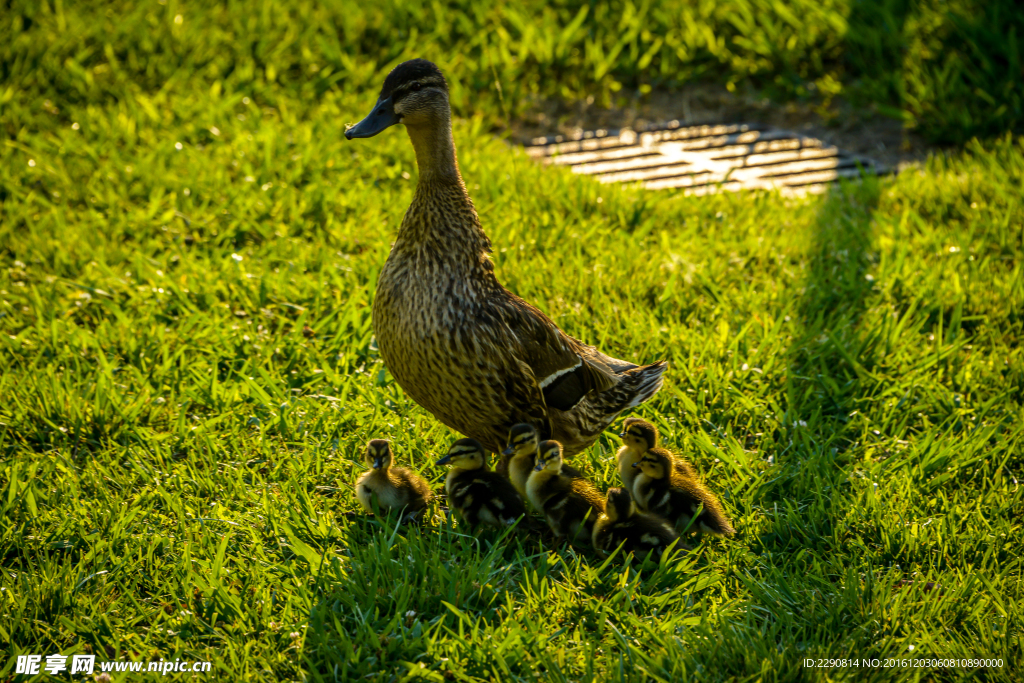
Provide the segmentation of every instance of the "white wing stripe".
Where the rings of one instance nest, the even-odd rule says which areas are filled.
[[[578,359],[578,363],[571,367],[557,371],[543,379],[539,384],[540,389],[545,388],[558,378],[581,367],[582,363],[582,359]]]

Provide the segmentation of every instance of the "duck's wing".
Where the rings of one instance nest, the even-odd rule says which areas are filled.
[[[516,343],[518,360],[529,366],[547,406],[564,411],[570,410],[592,391],[602,392],[613,387],[619,382],[615,371],[604,359],[613,360],[565,334],[538,309],[517,297],[510,296],[502,310],[504,321]]]
[[[593,363],[602,365],[610,369],[613,373],[617,374],[640,367],[638,365],[627,361],[616,359],[605,354],[595,347],[591,346],[572,338],[575,343],[582,349],[582,355]]]

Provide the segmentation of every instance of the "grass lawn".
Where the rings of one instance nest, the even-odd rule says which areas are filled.
[[[124,56],[133,35],[112,33],[110,53],[83,48],[72,61],[45,50],[37,68],[77,78],[75,67],[106,53],[107,70],[84,70],[59,100],[41,81],[0,99],[0,429],[0,642],[10,643],[0,680],[14,680],[15,654],[95,654],[101,660],[210,660],[214,669],[199,680],[719,680],[1015,680],[1022,660],[1024,469],[1024,137],[974,142],[895,177],[841,185],[828,195],[794,200],[759,192],[697,198],[614,186],[535,165],[490,133],[504,116],[497,100],[463,109],[455,131],[463,173],[491,240],[498,277],[570,332],[618,357],[672,363],[662,392],[634,413],[651,419],[719,492],[738,532],[731,540],[703,540],[677,561],[641,566],[548,547],[525,535],[471,537],[443,521],[410,530],[359,515],[352,488],[368,438],[391,438],[398,460],[437,481],[445,472],[431,464],[456,437],[408,399],[392,380],[375,349],[369,315],[375,282],[417,180],[412,150],[400,126],[370,140],[345,142],[340,133],[375,101],[380,61],[355,84],[336,81],[314,91],[239,72],[230,77],[160,68],[200,52],[161,52],[158,31],[137,30],[144,61]],[[611,431],[575,461],[604,489],[617,483],[610,458],[619,443]],[[167,0],[167,31],[213,36],[216,24],[174,23],[181,6]],[[934,658],[996,658],[1002,668],[913,666]],[[804,659],[879,659],[879,668],[805,668]],[[18,72],[36,49],[8,45],[4,76]],[[65,15],[52,13],[25,29],[42,31]]]

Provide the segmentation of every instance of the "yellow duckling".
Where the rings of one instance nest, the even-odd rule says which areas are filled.
[[[511,482],[516,489],[524,498],[528,498],[527,487],[527,482],[536,464],[536,457],[540,440],[537,429],[530,424],[522,423],[513,426],[509,433],[507,447],[503,452],[503,456],[509,458],[507,462],[507,474]],[[573,478],[582,478],[582,474],[578,470],[563,462],[561,473],[566,476]]]
[[[371,469],[356,480],[356,495],[362,507],[369,513],[374,513],[374,500],[380,511],[386,513],[392,510],[405,510],[405,515],[411,518],[416,516],[426,508],[432,497],[430,487],[424,479],[410,470],[392,466],[393,457],[389,441],[382,439],[374,439],[368,442],[364,457]]]
[[[525,506],[522,498],[505,478],[487,468],[483,446],[472,438],[463,438],[453,444],[446,455],[437,461],[436,465],[451,465],[451,470],[446,478],[445,485],[449,504],[463,522],[472,528],[484,524],[500,528],[511,525],[525,515]]]
[[[568,538],[572,540],[579,538],[590,540],[594,524],[600,514],[604,512],[604,499],[596,488],[587,479],[573,478],[563,474],[562,448],[560,442],[549,440],[539,443],[536,465],[527,482],[528,497],[532,505],[544,514],[553,533],[560,539]]]
[[[635,466],[648,450],[658,447],[659,435],[654,425],[640,418],[630,417],[624,421],[623,430],[619,435],[622,439],[623,445],[617,453],[617,467],[622,482],[627,491],[632,493],[636,477],[639,473]],[[674,460],[675,469],[683,476],[697,481],[697,475],[689,463],[683,458],[676,456]]]
[[[696,479],[684,476],[675,470],[672,453],[663,448],[654,448],[647,451],[637,464],[641,470],[641,474],[635,478],[633,499],[640,510],[663,517],[679,529],[687,528],[693,516],[697,516],[692,530],[723,536],[733,534],[734,530],[715,495],[702,486]]]
[[[623,555],[633,553],[636,558],[642,559],[650,555],[660,556],[666,547],[678,539],[678,534],[666,520],[651,514],[638,512],[629,492],[622,488],[611,488],[607,493],[607,501],[604,514],[599,516],[594,526],[592,539],[594,547],[605,557],[621,545]]]

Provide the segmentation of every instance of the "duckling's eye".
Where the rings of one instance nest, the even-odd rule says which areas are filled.
[[[418,82],[413,82],[410,86],[410,90],[415,92],[416,91],[420,91],[422,87],[422,84]]]

